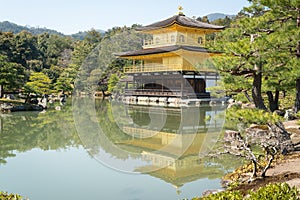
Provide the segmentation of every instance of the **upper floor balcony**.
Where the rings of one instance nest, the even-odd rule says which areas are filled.
[[[199,68],[195,68],[195,67],[191,65],[173,64],[166,65],[160,64],[147,64],[145,65],[124,67],[124,73],[135,73],[154,72],[158,72],[177,71],[194,71],[211,72],[215,72],[215,69],[203,68],[204,67]]]
[[[145,49],[150,48],[157,48],[165,46],[178,45],[195,46],[199,47],[203,47],[205,42],[203,38],[204,37],[191,38],[193,37],[186,37],[183,35],[177,36],[173,36],[173,35],[169,38],[155,37],[155,39],[148,40],[144,40],[143,44],[143,48]]]
[[[194,71],[195,69],[194,67],[190,66],[184,66],[181,64],[164,65],[162,64],[146,64],[148,65],[134,66],[124,67],[124,73],[135,73],[152,72],[156,72],[173,71]]]

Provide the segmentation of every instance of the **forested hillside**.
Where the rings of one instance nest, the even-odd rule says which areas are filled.
[[[33,34],[34,35],[38,35],[40,34],[47,33],[51,35],[53,34],[63,36],[68,36],[55,30],[49,29],[45,27],[36,27],[24,26],[20,25],[7,21],[2,21],[4,22],[0,22],[0,31],[3,32],[11,32],[15,34],[19,33],[22,31],[26,31]],[[207,17],[207,19],[211,22],[218,20],[223,19],[227,17],[231,19],[235,16],[233,15],[228,15],[221,13],[213,13],[203,17]],[[88,35],[88,31],[79,31],[79,32],[69,35],[75,39],[79,39],[83,41],[84,37]],[[100,33],[104,34],[105,32],[104,30],[96,29],[94,29]]]
[[[46,33],[35,35],[26,31],[22,31],[16,34],[9,32],[0,32],[0,87],[1,97],[6,92],[17,92],[43,94],[48,94],[60,92],[72,92],[77,74],[82,64],[95,47],[101,43],[101,49],[105,50],[111,46],[107,41],[112,37],[120,33],[125,33],[131,31],[131,27],[118,27],[108,31],[104,35],[94,30],[89,31],[83,40],[77,40],[69,36],[53,35]],[[104,75],[93,81],[94,84],[107,90],[107,83],[109,76]],[[122,66],[118,66],[114,71],[115,64],[106,63],[106,67],[113,70],[107,70],[111,73],[121,73]],[[103,53],[111,54],[115,52],[108,51]],[[116,63],[118,59],[112,58]],[[118,64],[124,65],[124,63],[120,62]],[[86,72],[91,74],[91,71]]]
[[[25,26],[18,25],[14,23],[6,21],[2,22],[0,22],[0,31],[5,32],[11,32],[16,34],[21,32],[22,31],[26,31],[35,35],[41,34],[44,33],[60,35],[62,36],[63,34],[55,30],[48,29],[46,28],[42,28],[38,27],[38,28],[33,27]]]
[[[11,32],[15,34],[19,33],[23,31],[26,31],[33,34],[33,35],[37,35],[45,33],[47,33],[51,35],[56,34],[54,35],[66,36],[68,36],[55,30],[50,29],[46,28],[37,27],[23,26],[7,21],[2,21],[4,22],[0,22],[0,31],[3,32]],[[69,35],[75,39],[78,39],[83,40],[85,36],[89,35],[88,34],[88,31],[80,31],[77,33],[76,33]],[[100,30],[96,30],[100,33],[104,34],[105,32],[106,31]]]

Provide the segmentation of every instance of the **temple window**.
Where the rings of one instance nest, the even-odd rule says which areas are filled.
[[[174,43],[175,41],[175,36],[173,34],[171,37],[171,43]]]
[[[203,38],[202,37],[198,37],[198,44],[202,44],[203,42]]]
[[[156,37],[155,42],[157,44],[161,43],[160,42],[160,38],[158,37]]]
[[[184,41],[185,43],[185,39],[183,35],[180,35],[179,38],[179,42],[183,43]]]

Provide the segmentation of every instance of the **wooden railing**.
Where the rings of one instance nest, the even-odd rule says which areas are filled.
[[[124,90],[125,94],[125,96],[138,96],[155,97],[159,98],[160,97],[180,97],[193,98],[197,98],[199,95],[199,98],[209,98],[211,94],[207,93],[195,93],[194,91],[186,90],[180,90],[180,88],[176,89],[172,89],[170,90],[164,89],[126,89]]]
[[[151,130],[139,128],[137,128],[125,126],[124,128],[123,126],[123,131],[128,134],[137,138],[153,138],[151,137],[156,136],[157,138],[158,130]]]
[[[167,40],[159,40],[159,42],[158,43],[153,40],[144,40],[143,44],[143,48],[145,49],[150,48],[154,48],[167,46],[174,45],[182,45],[195,46],[202,47],[203,45],[204,44],[199,44],[194,41],[189,40],[187,41],[181,41],[178,39],[177,39],[173,41]]]
[[[157,43],[153,40],[144,40],[143,44],[143,48],[145,49],[149,48],[160,47],[164,46],[175,45],[177,41],[171,41],[173,42],[166,40],[159,40],[159,42]]]
[[[126,95],[135,96],[144,96],[167,97],[176,97],[181,96],[182,92],[181,93],[180,89],[173,90],[159,89],[126,89],[125,92]],[[183,92],[185,92],[184,90]]]
[[[195,68],[191,66],[184,66],[180,64],[167,65],[157,64],[152,64],[150,65],[137,66],[133,66],[125,67],[124,69],[124,73],[132,73],[149,72],[155,72],[172,71],[195,71]]]

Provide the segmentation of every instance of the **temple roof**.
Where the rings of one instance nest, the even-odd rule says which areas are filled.
[[[148,174],[152,176],[160,179],[165,181],[166,182],[178,187],[182,187],[184,184],[189,183],[193,181],[206,178],[211,179],[215,179],[220,177],[224,175],[224,172],[220,167],[216,166],[205,167],[202,165],[191,165],[190,168],[179,167],[175,170],[173,170],[167,167],[163,168],[155,168],[157,167],[150,165],[152,166],[145,166],[139,167],[135,169],[136,172],[140,172],[144,174]]]
[[[202,22],[195,19],[192,19],[182,14],[178,14],[165,20],[160,21],[149,25],[138,28],[136,29],[139,31],[146,31],[158,29],[168,27],[174,25],[172,24],[177,24],[183,26],[193,28],[210,29],[217,30],[221,30],[225,28],[224,26],[219,26]]]
[[[123,57],[138,56],[151,54],[155,54],[173,52],[179,50],[184,50],[198,52],[211,53],[213,52],[209,52],[206,48],[193,46],[188,46],[175,45],[171,46],[168,46],[156,48],[140,49],[142,50],[123,52],[115,54],[116,56]]]

